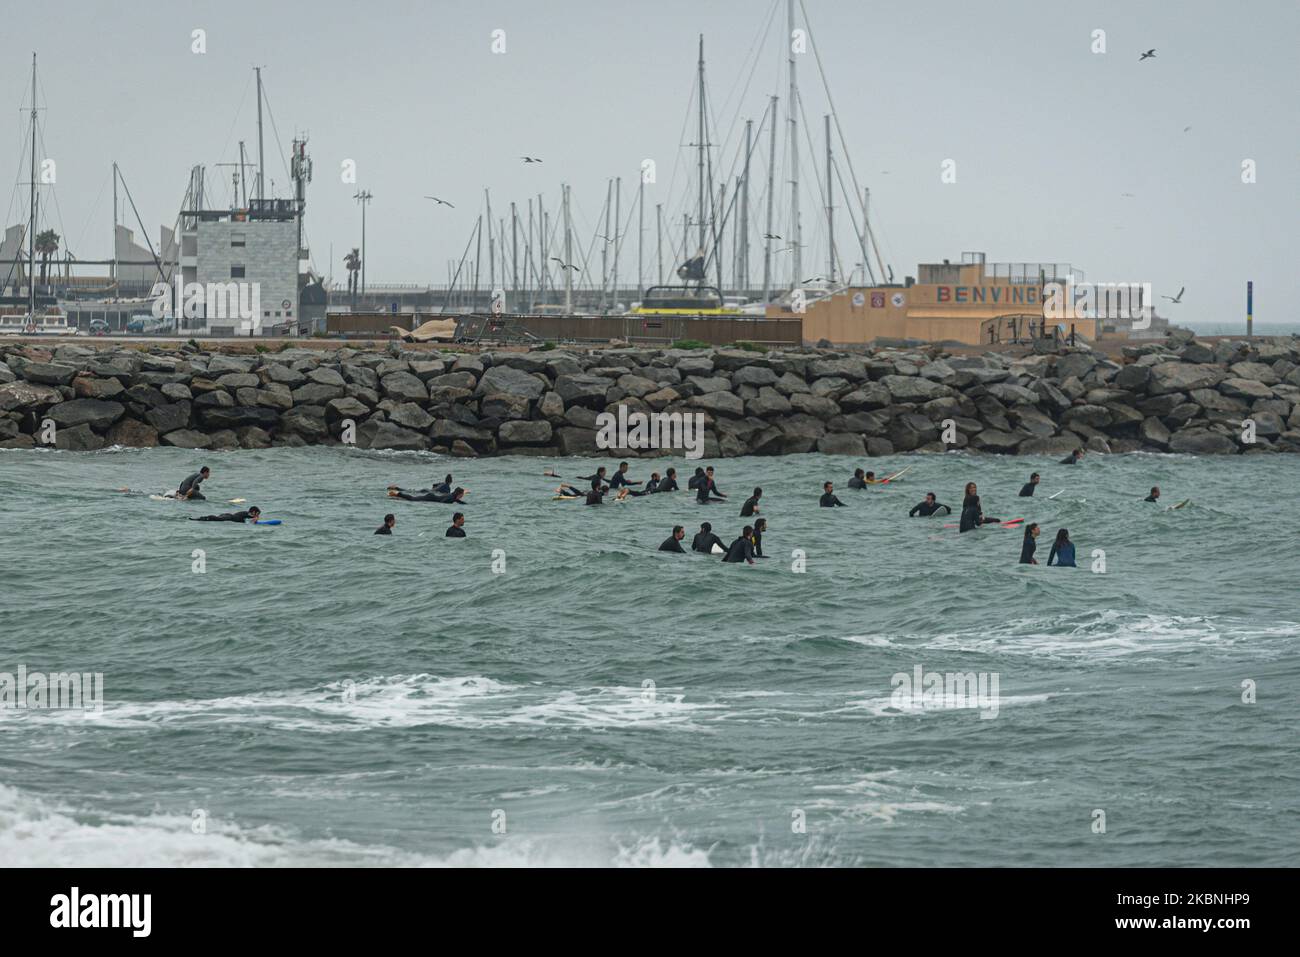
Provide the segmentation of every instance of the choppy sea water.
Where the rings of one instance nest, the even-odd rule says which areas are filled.
[[[519,458],[462,461],[425,454],[306,448],[213,454],[160,449],[92,453],[0,452],[0,672],[103,672],[104,710],[0,710],[0,864],[15,865],[1293,865],[1300,847],[1297,460],[1292,457],[1090,456],[1077,468],[1024,457],[913,456],[859,463],[815,455],[716,461],[727,504],[699,507],[686,492],[595,508],[553,501],[543,465],[580,476],[602,462]],[[1062,525],[1077,544],[1079,569],[1018,566],[1021,532],[994,528],[964,535],[905,513],[929,489],[955,504],[966,480],[978,481],[987,514],[1040,521],[1039,560]],[[752,567],[654,551],[673,525],[709,520],[728,542],[740,529],[739,504],[754,485],[762,485],[766,559]],[[899,702],[893,677],[934,672],[998,676],[978,708],[951,701]],[[466,540],[446,540],[449,506],[388,501],[386,484],[422,485],[450,471],[470,490]],[[112,487],[164,490],[206,461],[208,503],[180,504],[112,494]],[[272,529],[185,521],[237,496],[285,523]],[[845,488],[853,466],[914,467],[899,483],[856,493]],[[1141,502],[1151,484],[1191,506],[1173,512]],[[830,478],[848,509],[818,509],[820,482]],[[1045,474],[1036,499],[1015,497],[1031,470]],[[372,535],[386,510],[399,516],[393,538]],[[635,478],[669,463],[634,461]]]

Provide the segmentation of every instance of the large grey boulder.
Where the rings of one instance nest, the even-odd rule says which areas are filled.
[[[508,421],[501,424],[497,435],[504,445],[544,445],[552,440],[552,425],[546,421]]]
[[[695,396],[688,400],[691,406],[713,413],[735,416],[743,416],[745,412],[744,402],[740,397],[730,392],[715,391]]]
[[[1201,454],[1235,454],[1238,450],[1237,443],[1223,434],[1204,429],[1185,429],[1175,433],[1170,440],[1169,449],[1174,452]]]
[[[424,402],[430,398],[430,389],[449,380],[446,384],[468,389],[473,388],[474,382],[473,376],[468,373],[453,373],[433,378],[428,386],[420,379],[409,372],[397,371],[384,376],[380,381],[380,390],[384,396],[399,402],[417,401]],[[298,401],[297,392],[294,401]],[[339,394],[344,394],[341,388]]]
[[[1164,362],[1151,367],[1151,379],[1148,391],[1153,395],[1175,392],[1184,392],[1200,388],[1212,388],[1225,378],[1225,373],[1220,369],[1211,365],[1180,362]]]
[[[554,389],[567,405],[572,404],[604,408],[606,395],[612,384],[607,378],[584,374],[564,374],[556,378]]]
[[[546,389],[544,383],[535,375],[512,366],[499,366],[495,365],[483,373],[475,390],[477,395],[506,394],[521,396],[530,401],[539,399]]]
[[[901,402],[922,402],[950,394],[951,390],[946,386],[930,380],[912,376],[886,375],[879,381],[887,388],[894,400]]]
[[[22,370],[23,378],[30,382],[48,385],[68,385],[79,370],[76,366],[55,363],[33,362],[25,363]]]
[[[209,449],[212,444],[211,438],[206,433],[188,429],[179,429],[163,435],[161,441],[163,445],[189,449]]]
[[[49,410],[48,415],[60,429],[86,425],[101,433],[125,414],[125,408],[121,403],[94,399],[75,399],[54,406]]]

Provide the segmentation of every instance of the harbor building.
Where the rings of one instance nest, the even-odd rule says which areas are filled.
[[[296,331],[299,313],[300,232],[298,202],[290,199],[252,199],[246,208],[226,210],[193,210],[182,213],[180,265],[181,281],[187,286],[193,282],[207,289],[242,284],[257,291],[258,314],[255,334],[271,334]],[[247,324],[239,316],[210,314],[206,301],[200,316],[183,318],[178,331],[217,335],[248,334]]]
[[[1083,273],[1066,263],[987,263],[983,253],[964,253],[960,263],[919,264],[917,277],[906,277],[905,283],[847,287],[808,303],[802,315],[804,341],[813,344],[825,339],[836,345],[858,345],[882,338],[961,342],[975,346],[1018,341],[1058,331],[1094,340],[1099,333],[1097,320],[1080,318],[1061,322],[1044,321],[1044,286],[1049,283],[1083,282]],[[788,307],[768,307],[770,319],[795,315]]]

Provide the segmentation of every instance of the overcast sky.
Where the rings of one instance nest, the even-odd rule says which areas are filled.
[[[562,180],[572,186],[576,234],[585,247],[596,228],[608,177],[623,176],[626,220],[643,158],[655,159],[658,181],[647,189],[647,279],[652,272],[654,203],[678,222],[691,200],[687,168],[697,35],[704,34],[720,172],[732,171],[743,116],[758,119],[775,91],[785,118],[784,1],[764,42],[773,0],[501,0],[349,3],[144,0],[112,5],[87,2],[8,4],[0,46],[0,102],[11,106],[0,161],[9,224],[26,218],[26,161],[20,158],[31,51],[39,53],[44,155],[58,162],[51,224],[81,259],[111,256],[111,162],[117,160],[155,243],[159,223],[173,224],[192,164],[206,163],[213,205],[227,206],[229,167],[241,139],[257,154],[252,65],[261,64],[271,113],[266,120],[267,177],[280,197],[290,194],[284,155],[295,132],[307,132],[316,174],[308,192],[307,233],[317,268],[341,278],[343,254],[361,241],[356,189],[370,189],[367,271],[370,282],[444,282],[448,260],[459,257],[490,187],[495,216],[541,192],[554,214]],[[1071,262],[1096,281],[1150,281],[1159,295],[1188,286],[1183,303],[1161,311],[1192,324],[1230,322],[1244,316],[1245,281],[1254,279],[1256,321],[1296,322],[1300,293],[1296,235],[1300,219],[1299,6],[1291,0],[1249,2],[883,2],[805,0],[858,180],[872,190],[872,217],[897,276],[915,275],[916,265],[983,249],[991,260]],[[805,274],[825,273],[825,226],[814,177],[825,168],[804,143],[802,161]],[[819,155],[825,99],[811,51],[799,59],[800,87]],[[788,162],[778,145],[777,233],[788,234]],[[754,161],[754,237],[762,234],[766,139]],[[857,262],[848,229],[836,232],[844,261]],[[625,240],[623,277],[635,270],[635,237]],[[207,53],[191,53],[193,30],[206,30]],[[1242,184],[1242,162],[1257,163],[1257,183]],[[356,162],[357,183],[341,182],[341,163]],[[1106,54],[1092,53],[1093,30],[1105,30]],[[493,30],[504,30],[506,53],[492,53]],[[956,183],[941,182],[942,163],[956,163]],[[434,206],[423,194],[447,197],[457,208]],[[761,249],[755,244],[752,273],[760,276]]]

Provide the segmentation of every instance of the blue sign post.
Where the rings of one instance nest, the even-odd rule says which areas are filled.
[[[1251,337],[1253,333],[1253,281],[1247,281],[1247,304],[1246,333],[1247,337]]]

